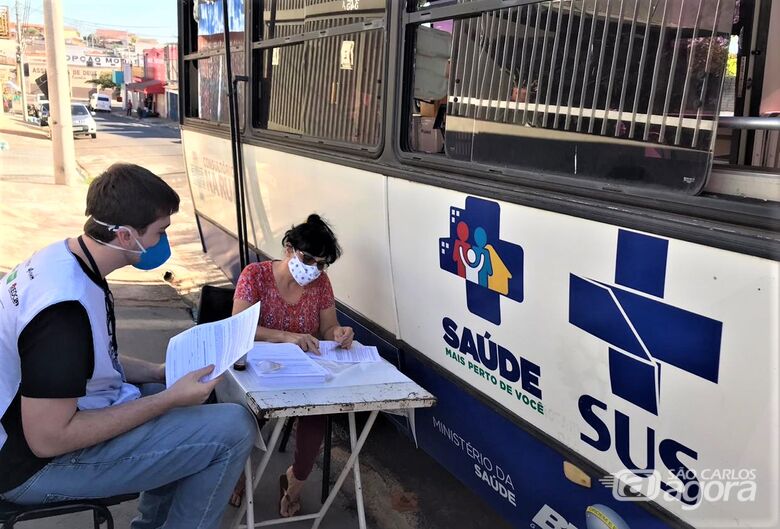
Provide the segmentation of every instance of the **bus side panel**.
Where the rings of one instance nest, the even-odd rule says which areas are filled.
[[[778,522],[778,372],[778,315],[780,266],[777,262],[620,228],[602,223],[391,178],[388,189],[393,267],[401,339],[459,380],[606,471],[630,479],[649,498],[684,521],[698,527],[731,527],[737,519],[746,527],[775,527]]]
[[[559,453],[473,397],[455,383],[412,355],[405,355],[406,374],[438,397],[436,407],[414,411],[416,438],[420,446],[459,479],[482,497],[500,514],[515,527],[525,529],[529,527],[550,528],[591,528],[586,519],[586,510],[590,507],[598,510],[614,524],[614,529],[644,529],[670,527],[654,515],[630,502],[616,500],[610,487],[602,485],[598,480],[604,476],[590,475],[590,486],[575,484],[564,476],[564,457]]]
[[[193,202],[197,213],[210,219],[212,224],[216,224],[235,237],[237,233],[235,194],[235,189],[230,141],[224,138],[182,128],[182,142],[186,166]],[[254,244],[253,233],[249,232],[249,243]],[[204,238],[208,234],[204,232]]]
[[[292,225],[305,221],[310,213],[318,213],[330,223],[344,251],[343,255],[328,272],[335,294],[339,301],[393,334],[397,335],[397,323],[393,293],[386,205],[386,176],[250,145],[244,145],[244,151],[250,230],[256,235],[257,247],[260,251],[275,258],[282,255],[282,238]]]

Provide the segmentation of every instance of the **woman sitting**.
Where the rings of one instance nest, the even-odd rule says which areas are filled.
[[[341,249],[331,228],[317,214],[311,214],[305,222],[294,226],[286,232],[282,241],[284,252],[284,259],[250,264],[241,273],[234,296],[233,315],[261,301],[261,313],[255,337],[256,341],[296,343],[303,351],[319,354],[318,339],[335,341],[345,348],[351,347],[354,335],[352,328],[339,326],[332,287],[325,270],[341,256]],[[300,496],[302,488],[312,469],[322,443],[326,427],[326,415],[299,416],[296,427],[296,445],[293,463],[280,478],[280,499],[279,512],[282,517],[294,516],[300,509]]]

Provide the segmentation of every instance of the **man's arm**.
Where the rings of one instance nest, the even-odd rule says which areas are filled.
[[[159,364],[120,354],[119,358],[126,376],[128,382],[135,384],[140,384],[154,382],[165,383],[165,364]]]
[[[89,411],[78,411],[77,400],[86,393],[87,380],[94,375],[94,356],[92,335],[88,316],[83,306],[78,301],[67,301],[50,306],[34,317],[21,332],[18,342],[22,374],[20,386],[22,421],[25,438],[33,453],[40,457],[51,457],[96,444],[121,434],[175,407],[200,404],[208,397],[216,382],[200,383],[200,378],[211,372],[211,368],[190,373],[164,392],[119,406]],[[107,350],[99,354],[108,355]]]
[[[196,405],[205,401],[222,377],[203,383],[199,381],[214,369],[213,365],[190,373],[178,381],[170,388],[160,393],[119,405],[97,410],[78,411],[75,398],[52,399],[21,397],[22,422],[25,438],[33,453],[39,457],[54,457],[108,440],[128,431],[176,407]]]

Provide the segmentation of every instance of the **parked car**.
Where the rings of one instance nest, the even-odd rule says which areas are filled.
[[[90,97],[89,104],[89,109],[92,111],[104,111],[111,112],[111,100],[109,96],[97,93],[93,93]]]
[[[90,135],[93,139],[97,137],[97,128],[95,120],[93,118],[94,113],[91,113],[85,105],[80,103],[71,103],[71,110],[73,130],[74,137]],[[51,137],[51,130],[49,127],[49,137]]]
[[[82,104],[71,103],[71,111],[73,126],[73,130],[74,136],[85,135],[89,135],[94,139],[97,135],[97,128],[95,120],[93,118],[94,112],[90,112],[88,108]]]

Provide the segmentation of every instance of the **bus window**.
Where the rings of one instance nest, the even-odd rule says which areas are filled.
[[[256,0],[253,7],[254,25],[254,41],[260,41],[334,28],[384,19],[386,15],[386,0],[367,0],[335,2],[324,2],[320,0],[281,0],[260,2]]]
[[[573,0],[568,2],[549,1],[470,14],[467,6],[453,6],[446,2],[412,2],[414,8],[428,8],[420,17],[409,16],[413,63],[407,70],[407,83],[412,83],[406,113],[408,128],[402,143],[408,152],[438,153],[447,158],[501,168],[530,170],[643,187],[651,186],[697,194],[703,187],[712,159],[721,90],[726,70],[734,4],[716,0],[680,1],[626,0],[618,3],[605,0]],[[443,99],[421,95],[431,86],[431,66],[437,75],[447,79],[447,91]],[[448,10],[461,9],[466,17],[437,20],[436,13],[440,4],[449,4]],[[440,57],[440,46],[447,39],[450,44],[446,64]]]
[[[191,52],[199,51],[203,52],[211,49],[224,48],[224,29],[223,0],[209,1],[196,0],[193,2],[192,19],[195,23],[197,38],[196,43]],[[244,37],[244,19],[245,15],[244,0],[228,0],[228,8],[230,35],[230,42],[232,46],[243,45]]]
[[[190,0],[184,3],[182,14],[184,23],[182,41],[187,47],[184,51],[185,88],[183,95],[185,117],[218,123],[229,123],[228,81],[225,61],[223,1],[228,1],[228,10],[231,51],[231,63],[233,76],[244,75],[246,70],[244,47],[245,13],[244,0],[218,0],[214,1]],[[240,126],[243,127],[244,117],[244,85],[239,83],[237,92]]]
[[[221,50],[219,54],[206,58],[187,62],[186,67],[192,70],[193,82],[189,85],[195,99],[192,106],[188,108],[187,117],[193,117],[215,122],[229,123],[229,110],[227,77],[224,52]],[[244,51],[234,51],[231,56],[233,75],[241,75],[245,68],[244,63]],[[237,93],[239,102],[244,98],[244,86],[239,82]],[[239,103],[239,110],[240,126],[243,127],[244,117],[243,105]]]
[[[380,144],[382,121],[385,36],[384,23],[386,4],[383,0],[354,2],[288,1],[281,0],[273,4],[265,3],[263,9],[254,9],[253,34],[253,124],[257,129],[290,135],[306,140],[372,148]]]

